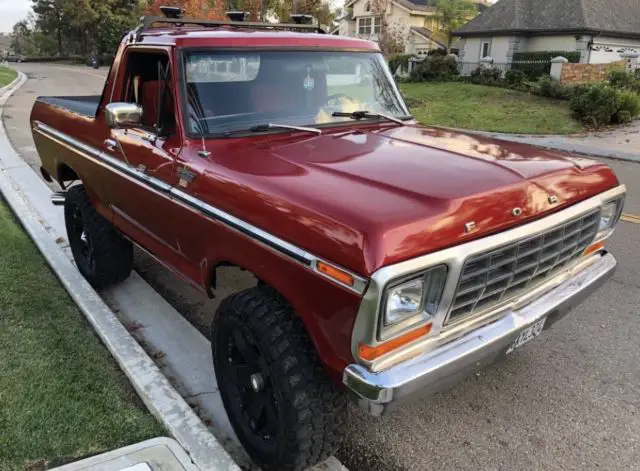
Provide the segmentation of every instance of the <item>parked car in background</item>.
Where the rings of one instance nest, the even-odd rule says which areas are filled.
[[[24,61],[24,56],[20,54],[10,54],[6,56],[7,63],[8,62],[16,62],[20,63]]]
[[[217,383],[232,426],[250,456],[265,470],[302,470],[330,456],[340,443],[347,396],[375,416],[444,388],[478,368],[526,344],[564,316],[613,274],[617,261],[604,247],[621,215],[626,190],[607,165],[574,156],[443,129],[419,126],[410,116],[376,42],[317,33],[313,26],[189,20],[181,18],[147,18],[122,41],[101,95],[90,97],[38,97],[30,118],[44,178],[62,186],[52,202],[63,205],[68,238],[78,269],[98,289],[125,280],[132,269],[134,243],[212,297],[218,267],[237,266],[254,274],[256,286],[225,298],[214,317],[211,338]]]

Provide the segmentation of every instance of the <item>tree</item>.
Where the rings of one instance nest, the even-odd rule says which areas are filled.
[[[95,39],[93,47],[98,54],[114,54],[117,48],[119,43],[125,34],[136,26],[143,11],[140,0],[108,0],[102,3],[98,12],[100,20],[94,25]]]
[[[57,46],[57,53],[62,56],[63,50],[63,35],[66,28],[66,22],[67,20],[64,9],[65,0],[32,0],[32,8],[36,18],[36,27],[42,32],[56,38]]]
[[[25,19],[18,22],[13,26],[12,35],[12,40],[11,49],[17,54],[23,54],[23,50],[27,47],[27,43],[31,41],[31,31]]]
[[[291,13],[309,13],[318,18],[321,25],[331,26],[334,16],[326,0],[32,0],[33,15],[13,26],[13,49],[28,55],[64,56],[69,55],[79,55],[85,58],[90,54],[113,53],[124,34],[135,27],[142,14],[161,16],[160,5],[178,6],[183,8],[186,17],[216,20],[226,19],[226,11],[233,9],[248,11],[252,21],[264,20],[268,17],[288,21]]]
[[[327,28],[331,27],[336,17],[335,11],[331,9],[329,2],[325,0],[261,0],[260,20],[265,21],[272,20],[285,23],[289,23],[292,14],[311,14],[317,21],[319,26]]]
[[[150,15],[162,16],[159,6],[176,6],[184,9],[184,16],[190,18],[217,20],[222,20],[226,18],[225,11],[226,13],[228,4],[226,0],[153,0],[145,10],[145,14]]]
[[[477,5],[470,0],[437,0],[436,9],[441,29],[446,36],[447,40],[447,50],[450,49],[453,38],[452,33],[462,26],[477,14]]]
[[[382,53],[387,57],[396,54],[404,53],[405,49],[405,26],[397,23],[390,24],[388,20],[388,13],[391,6],[391,0],[372,0],[370,4],[371,12],[380,18],[380,22],[379,31],[377,35],[378,39],[377,41]]]

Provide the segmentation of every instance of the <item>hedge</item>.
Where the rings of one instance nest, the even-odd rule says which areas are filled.
[[[514,53],[513,57],[512,70],[522,70],[531,79],[536,79],[541,76],[550,74],[551,66],[550,59],[561,56],[567,58],[570,63],[580,63],[581,53],[577,51],[541,51],[539,52],[522,52]],[[527,62],[540,62],[538,63],[525,63]]]
[[[429,56],[416,64],[410,75],[410,80],[415,82],[432,81],[446,81],[451,80],[459,74],[457,64],[454,58],[449,56],[433,55],[434,56]]]
[[[556,57],[564,57],[569,60],[570,63],[579,63],[580,61],[581,55],[579,51],[541,51],[539,52],[517,52],[513,54],[513,61],[549,61]]]

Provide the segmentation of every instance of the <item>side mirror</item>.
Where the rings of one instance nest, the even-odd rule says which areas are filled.
[[[118,128],[125,129],[139,126],[142,121],[143,111],[142,107],[134,103],[117,102],[108,104],[105,109],[105,116],[107,124],[110,128]]]

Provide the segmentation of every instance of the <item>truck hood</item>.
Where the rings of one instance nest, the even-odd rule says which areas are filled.
[[[378,268],[507,229],[566,207],[617,185],[617,179],[608,167],[595,161],[523,145],[435,128],[372,126],[306,137],[279,135],[258,139],[247,150],[246,139],[241,151],[232,141],[215,151],[217,167],[221,173],[210,177],[220,185],[230,181],[239,182],[251,198],[231,198],[230,190],[219,186],[212,199],[225,201],[230,212],[309,251],[361,274],[368,275]],[[464,230],[467,223],[474,223],[473,231]]]

